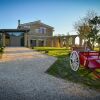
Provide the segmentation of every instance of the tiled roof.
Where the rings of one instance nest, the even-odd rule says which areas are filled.
[[[32,22],[21,24],[19,25],[22,26],[28,25],[27,26],[38,24],[41,24],[45,26],[53,29],[53,27],[43,23],[39,20],[37,21]]]
[[[29,29],[0,29],[0,32],[24,32],[29,31]]]

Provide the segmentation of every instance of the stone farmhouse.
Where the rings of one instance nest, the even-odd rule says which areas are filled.
[[[40,20],[32,22],[22,24],[21,25],[20,20],[18,20],[18,25],[17,29],[0,29],[0,44],[2,44],[4,46],[13,46],[18,47],[16,46],[20,47],[18,46],[33,47],[39,47],[37,46],[41,47],[43,46],[50,47],[62,47],[66,45],[68,46],[71,45],[75,45],[75,39],[78,35],[62,36],[53,36],[54,27],[48,25],[41,22]],[[82,44],[82,40],[80,37],[80,45]],[[69,42],[70,40],[70,44]]]
[[[25,33],[25,46],[30,46],[28,47],[32,46],[34,47],[35,46],[50,46],[50,41],[48,41],[48,38],[53,36],[53,34],[54,28],[50,26],[43,23],[39,20],[40,21],[38,21],[33,22],[22,24],[21,25],[19,21],[18,29],[29,29],[29,32],[27,33]]]

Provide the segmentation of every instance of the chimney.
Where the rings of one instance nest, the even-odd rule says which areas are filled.
[[[20,26],[20,20],[18,20],[18,26]]]

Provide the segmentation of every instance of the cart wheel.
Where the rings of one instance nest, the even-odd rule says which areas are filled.
[[[79,67],[80,64],[79,57],[78,53],[75,51],[73,51],[70,56],[70,64],[71,68],[73,71],[77,71]]]

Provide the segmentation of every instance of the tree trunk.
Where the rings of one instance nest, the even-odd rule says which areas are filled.
[[[92,44],[88,41],[87,43],[87,47],[91,50],[93,50],[93,48]]]

